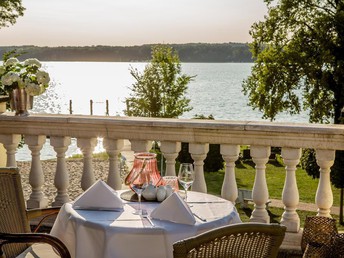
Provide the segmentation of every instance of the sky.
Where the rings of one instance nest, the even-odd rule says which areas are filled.
[[[252,41],[249,31],[253,23],[263,20],[267,10],[263,0],[21,0],[26,10],[23,17],[18,18],[16,24],[5,28],[0,28],[0,46],[16,46],[25,45],[48,46],[89,46],[94,45],[127,46],[160,43],[170,44],[191,43],[214,43],[237,42],[245,43]]]

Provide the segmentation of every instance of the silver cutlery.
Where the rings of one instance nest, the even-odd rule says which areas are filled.
[[[152,227],[155,227],[155,225],[153,221],[151,219],[146,210],[143,210],[142,215],[143,218],[147,219],[149,223],[150,223]]]
[[[200,216],[193,212],[192,214],[199,219],[204,222],[206,222],[208,221],[204,218]]]
[[[142,215],[142,217],[147,219],[153,228],[154,226],[155,228],[155,225],[148,214],[144,215]]]

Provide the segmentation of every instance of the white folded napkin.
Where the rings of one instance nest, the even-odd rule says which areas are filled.
[[[171,221],[176,223],[192,225],[195,224],[196,221],[189,207],[179,195],[179,194],[175,192],[166,199],[156,208],[152,211],[150,216],[155,219],[166,220]]]
[[[123,202],[117,194],[111,187],[101,180],[98,180],[82,194],[78,197],[73,204],[73,208],[76,209],[102,210],[115,210],[123,208]]]

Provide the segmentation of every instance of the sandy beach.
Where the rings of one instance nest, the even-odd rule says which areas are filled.
[[[81,188],[81,179],[83,167],[82,159],[71,160],[66,160],[66,166],[69,173],[69,182],[68,193],[71,200],[73,200],[83,192]],[[53,202],[57,191],[54,185],[54,179],[56,168],[56,160],[48,160],[46,161],[42,161],[42,167],[44,175],[44,184],[42,188],[45,195],[49,200],[49,206]],[[29,184],[29,175],[31,166],[31,162],[17,162],[17,165],[20,171],[25,200],[27,200],[31,192],[31,187]],[[97,159],[93,159],[92,163],[93,165],[93,170],[96,180],[101,179],[105,181],[107,180],[109,165],[107,160]],[[122,174],[122,179],[124,176]]]

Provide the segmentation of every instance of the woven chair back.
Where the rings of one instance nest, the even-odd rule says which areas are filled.
[[[344,258],[344,233],[340,233],[342,234],[338,234],[335,238],[334,243],[334,250],[336,253],[335,252],[336,257],[340,258]]]
[[[19,172],[17,168],[0,168],[0,232],[5,233],[30,233],[30,228],[28,220],[26,214],[25,204],[21,182]],[[30,246],[27,244],[13,244],[2,247],[5,253],[7,258],[15,257]]]
[[[230,257],[253,258],[277,257],[279,248],[284,238],[286,227],[281,225],[275,224],[251,223],[243,223],[241,224],[234,224],[208,231],[200,235],[176,242],[173,246],[174,258],[199,258]]]
[[[335,238],[338,232],[335,219],[319,216],[308,216],[305,221],[303,233],[301,243],[301,248],[304,254],[303,258],[304,257],[322,257],[324,258],[329,257],[333,257],[333,248]]]

